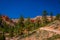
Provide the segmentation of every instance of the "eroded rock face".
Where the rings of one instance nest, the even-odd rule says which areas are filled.
[[[2,16],[2,19],[5,21],[9,21],[9,18],[6,16]]]
[[[14,26],[14,23],[8,16],[2,15],[2,20],[6,22],[8,24]]]
[[[26,36],[28,37],[24,37],[20,38],[22,37],[17,37],[16,40],[60,40],[60,29],[57,29],[60,28],[60,21],[57,20],[53,22],[45,27],[43,27],[33,31],[34,32],[30,32],[30,35]],[[58,27],[58,28],[55,28],[55,26]],[[16,38],[12,39],[15,40],[15,39]],[[58,25],[59,26],[57,26],[57,25]],[[48,29],[49,29],[49,30],[48,31]]]
[[[54,32],[44,30],[40,30],[39,33],[36,33],[36,39],[38,37],[39,40],[47,40],[47,38],[52,37],[54,35],[56,35],[56,33]]]
[[[41,31],[38,31],[27,37],[20,39],[18,40],[47,40],[52,39],[50,40],[54,39],[55,40],[54,36],[55,36],[59,35],[55,33],[55,32],[43,30],[39,30]],[[55,39],[59,39],[60,40],[58,37]]]

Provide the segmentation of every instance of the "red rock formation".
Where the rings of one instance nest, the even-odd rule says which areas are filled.
[[[13,26],[14,22],[10,19],[8,18],[10,17],[3,15],[2,16],[2,20],[6,22],[6,23],[11,25],[12,24]]]
[[[30,19],[32,20],[30,21],[34,23],[36,21],[34,19]]]
[[[5,21],[9,21],[9,20],[8,16],[2,16],[2,19]]]

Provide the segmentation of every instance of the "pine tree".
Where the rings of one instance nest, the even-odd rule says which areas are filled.
[[[44,25],[45,24],[47,24],[47,11],[43,11],[42,17]]]
[[[18,34],[23,34],[24,26],[25,26],[24,23],[24,18],[25,17],[21,16],[18,22],[18,29],[19,27],[18,32],[21,32]]]
[[[31,24],[30,26],[31,23],[30,18],[29,16],[25,22],[25,27],[27,31],[29,31],[31,27],[30,28]]]
[[[0,27],[4,27],[2,25],[2,15],[0,13]]]
[[[9,31],[9,25],[7,25],[7,24],[4,20],[2,24],[3,26],[4,32],[8,33]]]
[[[5,40],[5,36],[3,31],[1,34],[0,32],[0,40]]]
[[[23,16],[21,16],[18,23],[20,25],[18,26],[24,27],[24,20]]]
[[[50,15],[51,19],[51,23],[53,20],[53,13],[51,11]]]
[[[37,18],[36,21],[36,26],[37,28],[40,27],[41,22],[40,18]]]
[[[59,13],[57,14],[55,19],[58,20],[60,20],[60,14]]]
[[[14,27],[12,26],[10,26],[9,34],[11,38],[14,36]]]

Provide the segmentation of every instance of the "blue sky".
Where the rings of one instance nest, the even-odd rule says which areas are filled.
[[[29,17],[33,17],[31,18],[35,17],[39,15],[42,15],[42,13],[45,9],[48,13],[53,12],[54,16],[55,15],[58,13],[60,13],[60,1],[58,0],[0,0],[0,13],[8,16],[11,18],[19,18],[21,14],[22,15],[25,17],[25,18],[31,16]]]

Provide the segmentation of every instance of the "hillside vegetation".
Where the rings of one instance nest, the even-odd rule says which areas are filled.
[[[6,38],[7,37],[11,39],[11,38],[18,37],[22,38],[27,37],[32,34],[36,32],[33,31],[36,30],[42,27],[44,27],[49,24],[56,20],[59,20],[60,22],[60,14],[57,14],[55,18],[53,17],[53,13],[51,11],[50,15],[50,19],[47,18],[47,11],[43,11],[42,16],[42,18],[39,18],[39,17],[34,20],[30,20],[32,19],[29,17],[25,20],[23,16],[20,17],[18,21],[18,23],[13,22],[10,18],[9,18],[3,17],[5,18],[1,17],[4,15],[0,15],[0,33],[1,37],[0,35],[0,40],[5,40]],[[47,32],[46,35],[48,35]],[[6,18],[6,20],[4,19]],[[48,39],[50,39],[49,37]],[[48,27],[49,27],[49,26],[48,25]],[[57,28],[57,27],[56,26],[56,28]],[[45,35],[45,32],[44,33]],[[2,35],[1,36],[1,34],[2,34]],[[37,35],[37,34],[36,33],[36,35]],[[40,34],[39,33],[39,35],[40,35]]]

